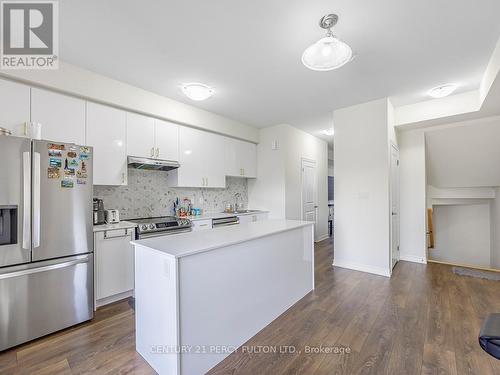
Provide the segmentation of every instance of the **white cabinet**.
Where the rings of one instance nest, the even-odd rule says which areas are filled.
[[[95,103],[87,102],[87,144],[94,147],[93,182],[96,185],[127,185],[127,163],[126,140],[126,116],[124,111]]]
[[[266,212],[261,212],[259,213],[252,214],[240,215],[238,217],[241,225],[246,223],[260,221],[269,219],[268,218],[268,213]]]
[[[154,157],[155,151],[155,122],[153,118],[133,113],[127,112],[126,116],[127,120],[127,155],[131,156],[151,158]]]
[[[31,88],[31,121],[42,124],[42,138],[48,140],[85,145],[85,108],[86,104],[84,100],[79,99],[45,90],[35,88]]]
[[[160,159],[174,161],[179,161],[179,126],[175,124],[165,121],[159,120],[155,120],[155,142],[156,152],[155,156]]]
[[[128,229],[120,229],[98,232],[94,233],[95,265],[95,293],[96,305],[101,305],[106,304],[133,294],[134,286],[134,249],[130,242],[133,238],[134,228]]]
[[[225,138],[224,156],[225,158],[225,174],[228,176],[234,176],[251,178],[255,178],[257,173],[256,167],[257,161],[257,150],[255,144],[230,138]]]
[[[127,154],[131,156],[177,161],[179,160],[179,126],[175,124],[168,122],[154,119],[150,117],[128,112],[127,115]]]
[[[203,220],[193,220],[192,223],[192,230],[195,231],[199,231],[203,230],[212,229],[212,219],[205,219]]]
[[[170,186],[179,187],[200,187],[225,188],[224,159],[224,137],[214,134],[186,127],[181,126],[179,130],[179,156],[180,168],[170,171],[168,175],[168,182]]]
[[[25,124],[30,121],[30,87],[22,84],[6,80],[0,79],[0,104],[1,108],[0,113],[0,126],[11,130],[13,135],[18,136],[24,136]]]

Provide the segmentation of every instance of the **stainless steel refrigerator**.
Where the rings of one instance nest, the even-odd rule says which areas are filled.
[[[0,135],[0,351],[36,338],[91,319],[93,315],[93,245],[92,222],[92,147],[49,141],[41,141]]]

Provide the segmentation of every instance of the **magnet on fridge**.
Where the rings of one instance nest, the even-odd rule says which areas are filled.
[[[84,153],[86,154],[90,153],[90,147],[86,146],[81,146],[80,149],[80,153]]]
[[[89,157],[89,155],[85,153],[80,153],[79,157],[81,161],[82,160],[87,160]]]
[[[48,149],[56,150],[60,150],[61,151],[65,150],[65,145],[63,144],[59,144],[49,143],[48,145]]]
[[[73,145],[70,145],[68,149],[70,151],[77,151],[77,147]]]
[[[86,168],[86,164],[83,160],[81,163],[81,171],[82,173],[86,173],[87,172]]]
[[[60,169],[56,167],[49,167],[48,170],[48,178],[51,179],[59,179],[60,177]]]
[[[87,181],[86,183],[86,180],[81,179],[77,179],[77,184],[80,185],[86,185]]]
[[[74,177],[75,175],[75,169],[65,169],[64,171],[64,175],[68,177]]]
[[[68,164],[68,168],[70,168],[74,169],[78,167],[79,165],[79,160],[77,159],[69,159]]]
[[[57,158],[51,158],[50,157],[49,162],[50,167],[55,167],[60,168],[62,165],[62,160]]]
[[[61,180],[61,187],[64,188],[72,188],[74,187],[74,183],[73,180],[65,178],[66,179]]]
[[[77,178],[87,178],[87,174],[82,172],[81,170],[77,170],[76,174]]]
[[[67,154],[67,157],[70,158],[75,158],[77,157],[77,153],[73,151],[69,151]]]
[[[49,157],[62,157],[62,151],[59,150],[49,149],[48,152]]]

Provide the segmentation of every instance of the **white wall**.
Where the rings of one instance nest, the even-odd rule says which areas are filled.
[[[412,131],[399,132],[398,136],[400,152],[400,258],[403,260],[426,263],[426,179],[425,138],[423,130],[414,130]]]
[[[271,211],[270,218],[283,218],[301,220],[301,196],[302,192],[301,175],[301,163],[302,157],[316,161],[318,215],[315,236],[316,241],[328,237],[328,192],[327,188],[328,164],[328,154],[327,143],[320,139],[286,124],[283,124],[261,129],[260,134],[260,142],[257,149],[258,155],[258,164],[257,179],[248,181],[249,208],[265,208]],[[278,141],[278,150],[272,150],[272,141]]]
[[[390,272],[389,184],[389,127],[390,123],[389,112],[390,106],[387,99],[382,99],[334,111],[335,136],[334,141],[335,181],[335,218],[334,233],[335,248],[334,265],[389,276]]]
[[[258,139],[258,129],[211,112],[167,98],[125,83],[109,78],[61,61],[58,70],[3,70],[0,75],[12,79],[33,85],[50,89],[82,98],[171,121],[257,143]]]
[[[490,229],[491,251],[491,255],[490,259],[491,263],[491,268],[500,269],[500,187],[495,187],[495,194],[496,198],[490,201],[490,222],[491,224]]]
[[[435,248],[429,250],[429,258],[433,260],[465,265],[470,265],[488,268],[490,267],[490,209],[488,204],[466,204],[462,205],[443,205],[434,207],[434,224]]]

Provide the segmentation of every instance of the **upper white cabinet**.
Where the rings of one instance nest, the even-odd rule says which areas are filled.
[[[30,121],[30,87],[22,84],[0,79],[0,103],[1,107],[0,114],[0,126],[11,130],[13,135],[20,136],[24,136],[25,124]]]
[[[127,154],[133,156],[178,161],[179,159],[179,126],[175,124],[164,121],[154,119],[150,117],[132,113],[127,113]]]
[[[127,120],[127,154],[131,156],[152,158],[155,154],[155,122],[153,118],[128,112],[126,113]]]
[[[156,150],[155,157],[165,160],[178,161],[179,159],[179,126],[175,124],[165,121],[159,120],[155,120],[155,144]]]
[[[31,93],[31,121],[40,123],[42,126],[42,139],[51,140],[61,142],[73,143],[81,145],[85,145],[85,101],[83,100],[36,88],[32,88]]]
[[[94,159],[93,182],[97,185],[127,185],[127,163],[126,138],[127,134],[126,125],[126,113],[121,110],[99,104],[87,102],[87,144],[94,147]]]
[[[214,134],[186,127],[179,127],[179,156],[180,168],[170,171],[168,175],[168,182],[170,186],[187,187],[225,187],[224,158],[224,137],[219,136]]]
[[[255,144],[230,138],[224,138],[225,142],[224,152],[225,158],[225,174],[228,176],[234,176],[251,178],[255,178],[257,174],[257,170],[256,166],[257,162],[257,150]]]

